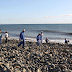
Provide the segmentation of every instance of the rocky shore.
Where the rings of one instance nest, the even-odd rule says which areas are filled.
[[[0,72],[72,72],[72,45],[68,44],[70,45],[65,44],[53,43],[47,43],[49,44],[43,43],[42,45],[38,46],[37,46],[35,42],[31,42],[27,41],[25,44],[25,49],[24,49],[21,47],[17,47],[17,46],[19,42],[18,40],[9,40],[7,44],[3,41],[5,40],[3,40],[1,45],[0,46]]]

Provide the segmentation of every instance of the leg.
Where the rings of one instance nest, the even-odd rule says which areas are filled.
[[[0,38],[0,45],[1,43],[1,36]]]
[[[41,38],[41,42],[42,44],[42,40]]]
[[[42,44],[42,35],[40,38]]]
[[[18,43],[18,48],[23,42],[22,40],[19,45]]]
[[[6,37],[6,44],[8,40]]]
[[[37,45],[39,45],[39,39],[37,42]]]
[[[5,41],[7,44],[7,37]]]
[[[25,45],[25,40],[23,40],[23,48]]]

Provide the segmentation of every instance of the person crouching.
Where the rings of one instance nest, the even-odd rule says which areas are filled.
[[[68,44],[69,40],[68,41],[65,37],[65,44]]]
[[[45,41],[46,41],[47,44],[48,42],[49,41],[47,37],[46,37]]]

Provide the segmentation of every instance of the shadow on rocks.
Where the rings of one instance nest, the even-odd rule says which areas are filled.
[[[0,72],[11,72],[3,63],[0,67]]]

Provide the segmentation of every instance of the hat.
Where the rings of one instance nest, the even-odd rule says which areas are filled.
[[[25,32],[25,29],[22,30]]]

